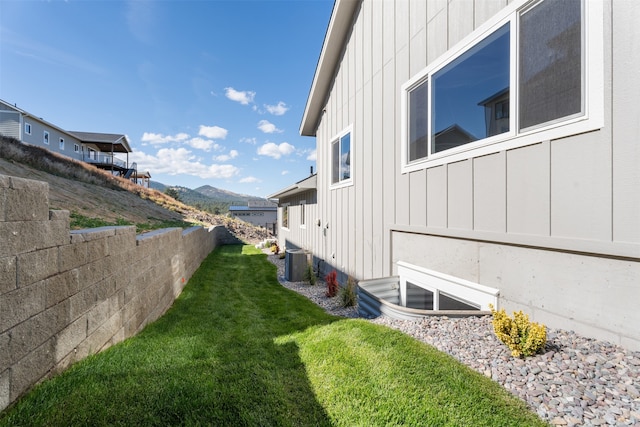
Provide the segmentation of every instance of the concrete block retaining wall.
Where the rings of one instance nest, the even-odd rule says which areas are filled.
[[[173,227],[136,236],[134,226],[106,227],[70,232],[68,211],[49,211],[47,183],[0,175],[0,411],[11,404],[38,382],[91,354],[96,353],[139,332],[144,326],[160,317],[171,305],[204,258],[218,245],[240,242],[221,226],[210,229],[195,227],[184,230]]]

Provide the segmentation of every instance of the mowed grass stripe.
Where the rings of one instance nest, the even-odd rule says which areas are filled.
[[[292,426],[366,426],[389,425],[443,426],[510,426],[545,425],[519,401],[498,385],[442,353],[399,332],[358,319],[344,319],[329,315],[307,299],[281,286],[277,281],[275,268],[261,252],[250,246],[226,246],[217,249],[207,257],[172,307],[162,318],[146,327],[140,334],[76,364],[62,374],[41,384],[0,416],[1,426],[168,425]]]

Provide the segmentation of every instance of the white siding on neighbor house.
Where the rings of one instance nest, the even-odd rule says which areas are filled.
[[[20,117],[19,113],[7,110],[0,109],[0,134],[20,140],[21,126]]]
[[[640,68],[640,58],[635,52],[640,40],[633,18],[640,15],[640,3],[625,1],[604,1],[603,128],[558,139],[529,140],[524,146],[474,154],[472,149],[466,157],[402,174],[401,155],[401,86],[510,3],[506,1],[467,0],[437,1],[364,1],[357,9],[352,30],[349,34],[316,132],[318,177],[318,216],[329,228],[312,245],[315,254],[343,272],[362,280],[394,274],[396,261],[405,261],[500,289],[502,302],[509,308],[522,308],[533,313],[533,317],[612,339],[640,348],[640,334],[622,323],[640,324],[636,310],[626,305],[640,298],[640,123],[640,85],[634,71]],[[352,186],[331,189],[330,141],[347,126],[352,126]],[[621,302],[622,309],[603,314],[602,300]]]

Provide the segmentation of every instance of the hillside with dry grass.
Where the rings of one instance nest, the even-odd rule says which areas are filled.
[[[224,215],[213,215],[182,203],[157,190],[145,188],[88,164],[70,159],[36,146],[25,145],[14,139],[0,136],[0,175],[5,175],[43,181],[49,183],[49,207],[54,210],[67,210],[75,217],[98,220],[111,224],[131,224],[142,225],[141,229],[151,229],[160,227],[168,223],[181,223],[207,226],[216,225],[225,225],[229,230],[247,243],[255,243],[271,236],[264,230],[243,221],[230,218]],[[86,228],[83,226],[72,222],[72,228]]]

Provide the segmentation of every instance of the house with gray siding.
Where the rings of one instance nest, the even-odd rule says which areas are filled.
[[[70,158],[92,164],[97,167],[128,178],[138,174],[135,164],[129,164],[128,154],[132,151],[127,135],[89,132],[67,131],[51,123],[16,106],[0,100],[0,134],[6,136],[14,138],[26,144],[37,146]]]
[[[233,205],[229,206],[229,212],[231,216],[260,227],[263,227],[271,231],[275,234],[276,230],[277,214],[277,205],[272,202],[261,200],[247,201],[247,205]]]
[[[280,246],[303,248],[320,261],[324,273],[333,269],[362,281],[396,276],[403,305],[410,290],[430,294],[429,308],[437,309],[452,300],[483,309],[489,302],[508,311],[523,310],[534,321],[640,350],[640,157],[640,83],[636,75],[640,65],[639,2],[620,0],[383,0],[336,0],[302,120],[300,134],[317,138],[317,170],[313,219],[305,218],[305,228],[296,227],[293,222],[305,193],[275,193],[281,214],[288,210],[287,224],[281,224]]]

